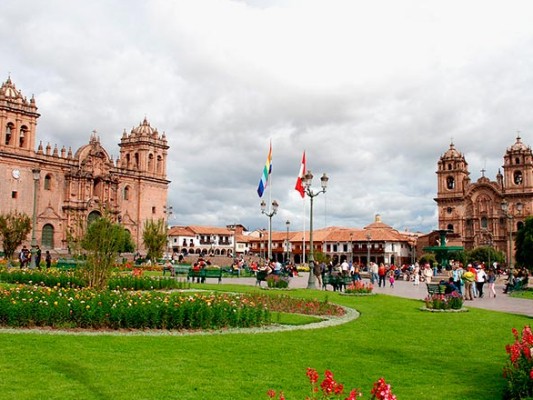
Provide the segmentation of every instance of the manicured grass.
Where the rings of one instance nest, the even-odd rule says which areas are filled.
[[[283,390],[289,400],[302,400],[310,392],[305,368],[312,367],[321,373],[328,368],[347,388],[360,387],[367,398],[374,381],[383,376],[389,382],[400,400],[409,399],[499,399],[505,384],[501,371],[507,359],[504,346],[513,340],[511,330],[532,323],[532,318],[472,308],[468,313],[429,313],[418,311],[423,302],[383,295],[360,297],[340,296],[333,292],[308,291],[303,289],[283,292],[291,296],[324,299],[357,309],[360,313],[359,319],[340,326],[312,330],[251,334],[172,336],[88,336],[0,333],[0,399],[169,399],[266,399],[267,389]],[[236,285],[205,284],[200,287],[249,292],[260,289]]]
[[[529,287],[524,290],[514,291],[510,293],[510,296],[518,298],[532,299],[533,301],[533,288],[529,288]]]

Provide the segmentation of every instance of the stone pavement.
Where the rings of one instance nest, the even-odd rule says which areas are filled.
[[[533,300],[514,298],[502,293],[504,285],[503,281],[498,281],[496,285],[496,298],[488,297],[487,285],[485,285],[485,293],[484,298],[476,298],[472,301],[466,301],[466,307],[471,308],[479,308],[491,310],[524,315],[533,317]],[[426,283],[421,283],[417,287],[411,282],[400,280],[395,282],[394,287],[391,288],[389,282],[385,287],[379,288],[376,283],[374,289],[374,293],[423,300],[427,295]],[[308,280],[308,273],[300,273],[298,277],[291,278],[290,287],[295,288],[306,288]],[[222,282],[226,283],[250,285],[255,285],[256,281],[254,277],[243,277],[239,278],[223,278]],[[363,280],[368,283],[368,278]],[[332,290],[330,285],[327,290]],[[437,283],[435,279],[431,282]],[[263,281],[262,285],[266,285]]]

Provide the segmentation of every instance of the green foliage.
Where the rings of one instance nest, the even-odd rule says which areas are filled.
[[[2,236],[3,248],[6,258],[6,259],[10,260],[17,248],[24,241],[31,230],[31,221],[30,217],[17,211],[13,211],[6,214],[0,215],[0,236]]]
[[[105,215],[96,219],[88,225],[87,230],[81,241],[82,248],[87,251],[87,263],[80,267],[80,270],[89,287],[101,288],[105,288],[116,259],[119,253],[131,247],[131,235],[122,226],[111,221],[109,215]]]
[[[429,263],[431,267],[437,262],[435,256],[435,254],[429,253],[425,253],[420,257],[419,262],[422,265],[426,263]]]
[[[505,261],[505,256],[502,252],[497,250],[490,246],[480,246],[466,252],[466,263],[471,263],[477,261],[482,261],[487,264],[491,264],[495,262],[502,263]]]
[[[517,264],[524,266],[530,269],[530,271],[533,271],[533,217],[530,216],[525,219],[523,227],[519,229],[516,235],[515,247],[516,249],[516,260]]]
[[[166,245],[167,237],[167,231],[164,219],[161,218],[155,221],[152,219],[146,221],[144,225],[143,236],[143,243],[147,250],[147,258],[152,260],[152,261],[162,257]]]

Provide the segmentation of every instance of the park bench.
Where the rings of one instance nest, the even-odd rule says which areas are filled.
[[[325,274],[322,278],[322,288],[327,291],[327,285],[331,285],[334,291],[342,291],[342,288],[346,289],[347,286],[351,284],[353,280],[351,276],[345,276],[339,275]]]
[[[445,285],[442,285],[438,283],[435,284],[431,283],[426,283],[427,289],[427,291],[430,296],[434,294],[445,294],[445,289],[446,289]]]
[[[515,284],[511,287],[509,287],[508,292],[524,290],[527,287],[528,283],[528,279],[523,279],[519,280],[516,280]]]
[[[220,284],[222,277],[222,269],[218,268],[202,268],[204,269],[196,270],[190,269],[187,274],[187,281],[196,279],[198,283],[204,283],[207,278],[217,278]]]
[[[171,273],[171,275],[177,276],[181,274],[182,275],[187,275],[192,267],[189,265],[173,265],[169,267],[164,266],[163,269],[163,277],[167,271]],[[170,269],[171,268],[175,271],[172,275],[172,271]]]
[[[86,262],[82,260],[69,259],[65,258],[59,258],[57,262],[56,267],[59,269],[72,269],[77,267],[77,265],[83,264]]]

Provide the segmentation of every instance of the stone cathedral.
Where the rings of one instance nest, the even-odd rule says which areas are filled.
[[[471,181],[466,159],[451,142],[449,149],[439,158],[437,170],[438,189],[437,197],[439,229],[448,230],[450,240],[468,249],[490,245],[506,254],[508,262],[512,263],[515,235],[527,216],[531,215],[533,206],[533,154],[531,148],[523,143],[519,135],[514,144],[508,147],[503,157],[503,165],[493,181],[485,176],[485,171],[481,170],[481,176],[476,182]]]
[[[130,232],[138,250],[143,251],[142,233],[144,222],[151,219],[165,218],[168,186],[166,171],[167,154],[169,147],[164,133],[160,135],[156,129],[152,128],[146,118],[128,134],[125,129],[119,142],[120,154],[119,159],[113,160],[102,146],[96,132],[91,133],[89,143],[73,152],[71,148],[43,145],[40,140],[37,146],[37,121],[40,116],[34,96],[28,101],[8,77],[0,89],[0,210],[3,214],[16,209],[33,218],[35,209],[36,225],[35,236],[41,248],[63,253],[68,249],[69,237],[76,237],[84,223],[100,215],[105,209]],[[25,245],[30,245],[30,234]]]

